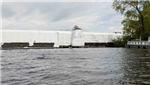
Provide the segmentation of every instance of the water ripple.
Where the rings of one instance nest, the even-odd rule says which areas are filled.
[[[6,50],[2,51],[1,59],[2,73],[2,85],[149,85],[150,83],[150,50],[135,49],[115,48],[90,48],[88,49],[82,48],[80,49],[30,49],[26,50],[22,49],[16,50]]]

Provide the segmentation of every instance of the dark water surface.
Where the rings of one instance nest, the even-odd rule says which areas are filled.
[[[26,49],[8,50],[2,50],[1,60],[3,61],[1,63],[2,69],[1,68],[2,73],[2,84],[0,85],[150,85],[150,50],[138,49],[113,48],[87,48],[71,49],[67,48],[69,49],[32,49],[24,50]]]

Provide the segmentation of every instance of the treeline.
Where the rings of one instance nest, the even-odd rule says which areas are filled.
[[[123,21],[121,22],[124,27],[123,28],[123,37],[121,37],[117,39],[113,40],[115,44],[115,46],[120,47],[124,47],[124,45],[128,42],[126,41],[130,40],[134,38],[135,39],[139,39],[141,37],[142,40],[147,40],[150,35],[150,1],[148,0],[139,0],[135,1],[129,0],[114,0],[112,7],[119,13],[121,13],[125,17]]]

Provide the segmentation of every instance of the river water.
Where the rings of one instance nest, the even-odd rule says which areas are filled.
[[[66,48],[68,49],[24,49],[6,50],[2,50],[1,58],[1,62],[2,70],[1,68],[2,78],[1,85],[150,85],[150,50],[141,49],[137,49],[115,48],[78,48],[72,49]]]

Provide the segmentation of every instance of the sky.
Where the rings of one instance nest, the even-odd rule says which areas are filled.
[[[71,1],[65,0],[55,0],[55,2],[52,0],[47,1],[49,0],[38,1],[32,0],[28,1],[20,0],[19,2],[16,0],[6,0],[2,2],[2,29],[17,30],[40,30],[67,31],[71,31],[75,25],[80,26],[83,31],[90,32],[94,32],[111,33],[117,31],[122,32],[123,25],[122,27],[121,22],[124,18],[124,16],[116,12],[112,7],[113,1],[107,0],[106,1],[100,0],[102,1],[94,0],[89,0],[77,1],[69,0]]]

